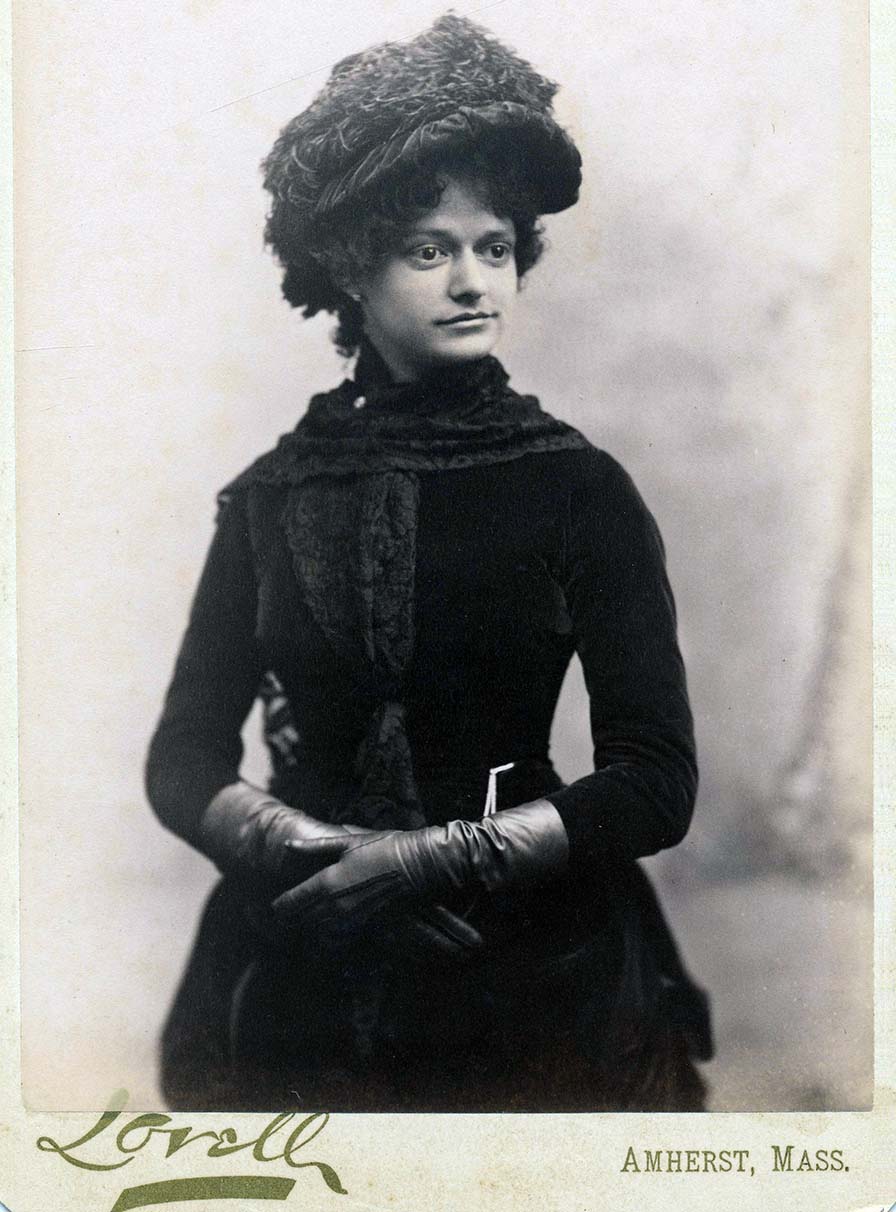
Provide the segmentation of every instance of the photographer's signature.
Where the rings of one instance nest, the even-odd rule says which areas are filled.
[[[109,1129],[121,1117],[127,1100],[127,1091],[119,1091],[89,1130],[65,1145],[45,1135],[37,1139],[38,1150],[55,1154],[73,1167],[93,1171],[114,1171],[131,1163],[140,1152],[163,1150],[160,1160],[168,1160],[189,1146],[211,1159],[222,1159],[246,1151],[256,1163],[282,1163],[293,1169],[314,1168],[333,1193],[347,1194],[333,1166],[319,1160],[299,1160],[297,1155],[319,1136],[329,1121],[329,1113],[304,1114],[293,1112],[276,1114],[257,1136],[241,1141],[236,1128],[228,1126],[215,1130],[194,1131],[192,1125],[179,1126],[171,1116],[161,1113],[139,1114],[126,1121],[113,1136]],[[123,1190],[111,1212],[119,1212],[177,1201],[234,1198],[285,1200],[296,1183],[294,1178],[263,1175],[214,1175],[196,1178],[170,1179]]]

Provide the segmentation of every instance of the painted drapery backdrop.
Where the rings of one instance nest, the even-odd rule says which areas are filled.
[[[666,541],[697,725],[703,781],[694,828],[682,848],[650,862],[689,965],[714,996],[719,1056],[708,1068],[713,1110],[865,1107],[871,1095],[870,676],[863,55],[858,5],[687,1],[665,6],[508,0],[491,6],[456,3],[562,85],[556,108],[584,152],[585,184],[578,208],[546,221],[550,249],[524,287],[514,333],[501,352],[514,382],[623,461],[657,516]],[[291,0],[165,0],[157,5],[46,2],[18,7],[18,135],[17,366],[20,547],[23,1054],[26,1103],[54,1109],[98,1107],[121,1085],[136,1105],[156,1103],[155,1039],[214,874],[208,863],[161,830],[143,800],[141,769],[212,526],[214,491],[294,424],[311,392],[335,383],[345,371],[328,340],[329,319],[304,322],[280,300],[277,270],[260,245],[265,205],[257,166],[282,124],[307,104],[339,57],[382,39],[412,37],[445,8],[428,0],[346,0],[338,6]],[[590,755],[584,688],[572,670],[554,729],[555,760],[567,779],[588,772]],[[254,743],[246,770],[260,776],[264,760]]]

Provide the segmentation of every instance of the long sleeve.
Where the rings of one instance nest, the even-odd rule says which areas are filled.
[[[261,672],[255,633],[257,602],[256,582],[244,504],[238,496],[223,507],[191,609],[189,623],[179,653],[161,717],[150,746],[146,769],[146,784],[149,801],[165,826],[195,845],[199,818],[218,790],[237,779],[243,752],[241,729],[258,689]]]
[[[662,541],[654,521],[625,471],[607,455],[601,457],[598,472],[588,484],[576,486],[570,497],[562,584],[589,693],[595,772],[546,797],[556,806],[568,831],[571,855],[596,859],[634,859],[673,845],[683,838],[690,822],[697,788],[696,757],[684,669],[677,642],[675,607],[666,572]]]

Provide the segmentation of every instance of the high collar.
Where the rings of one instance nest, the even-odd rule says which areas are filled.
[[[348,385],[353,405],[376,414],[412,414],[418,416],[465,413],[494,400],[505,391],[509,377],[497,358],[488,356],[470,361],[435,367],[413,382],[397,383],[376,348],[366,338],[361,344],[353,378]]]

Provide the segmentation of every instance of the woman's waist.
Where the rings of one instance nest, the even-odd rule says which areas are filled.
[[[413,768],[418,800],[427,823],[438,824],[454,819],[474,819],[483,816],[492,768],[503,767],[494,776],[497,809],[508,808],[539,798],[564,786],[548,757],[528,755],[515,758],[502,753],[495,757],[445,760],[442,756],[414,755]],[[361,782],[354,774],[351,760],[334,760],[333,752],[319,753],[305,747],[290,763],[281,765],[275,772],[270,784],[270,791],[283,801],[323,819],[345,819],[345,810],[361,792]]]
[[[563,783],[547,756],[512,756],[506,753],[499,753],[485,760],[469,761],[462,765],[436,762],[415,764],[415,777],[424,811],[430,823],[439,823],[458,818],[475,819],[483,815],[491,784],[494,790],[494,809],[505,809],[529,802],[561,788]]]

